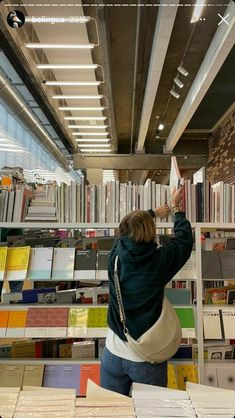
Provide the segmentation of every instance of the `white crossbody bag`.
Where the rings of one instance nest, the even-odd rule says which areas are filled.
[[[118,304],[120,319],[123,326],[123,330],[127,340],[128,344],[138,356],[147,362],[156,363],[161,363],[171,358],[175,354],[179,347],[181,341],[182,335],[180,322],[176,313],[173,307],[166,297],[164,295],[161,315],[151,328],[150,328],[145,332],[136,340],[132,338],[126,325],[126,318],[121,294],[120,285],[118,274],[118,256],[116,256],[114,266],[114,278],[115,290]]]

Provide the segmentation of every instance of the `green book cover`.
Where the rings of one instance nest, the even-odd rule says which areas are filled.
[[[177,307],[175,308],[176,314],[177,314],[181,324],[182,329],[183,328],[195,328],[195,325],[194,312],[193,308],[177,308]]]

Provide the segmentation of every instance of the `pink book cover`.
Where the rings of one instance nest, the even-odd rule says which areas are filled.
[[[29,308],[28,310],[26,324],[26,328],[29,327],[36,327],[38,328],[43,327],[47,327],[47,312],[48,308]]]
[[[67,327],[68,325],[68,315],[69,309],[67,308],[47,308],[48,313],[47,322],[47,327]]]

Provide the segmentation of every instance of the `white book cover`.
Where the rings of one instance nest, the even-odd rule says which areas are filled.
[[[167,400],[172,401],[176,399],[179,400],[185,400],[189,399],[187,392],[180,390],[161,387],[150,385],[145,384],[137,383],[134,382],[132,388],[132,398],[135,399],[156,399]]]
[[[21,190],[16,190],[15,195],[14,209],[13,213],[13,217],[12,221],[15,222],[20,222],[21,220],[21,213],[23,197],[23,189]]]
[[[219,309],[215,309],[211,308],[210,310],[205,310],[203,313],[203,318],[204,334],[204,338],[209,339],[218,339],[222,338],[221,320],[220,319]]]
[[[205,366],[205,370],[204,383],[209,386],[218,387],[218,381],[217,370],[215,366],[213,365],[206,364]]]
[[[157,209],[160,205],[161,207],[161,184],[156,184],[156,207]]]
[[[116,189],[115,185],[116,187],[115,181],[112,181],[111,184],[111,221],[112,223],[115,222],[115,218],[116,202],[116,198],[115,193],[116,195],[116,190],[114,189]]]
[[[61,222],[64,223],[65,221],[65,183],[62,182],[61,185],[60,189],[61,197],[60,201],[61,203],[61,211],[60,209],[61,217]]]
[[[53,260],[52,271],[52,279],[73,280],[74,269],[75,249],[76,248],[54,248]]]
[[[139,185],[139,210],[144,210],[144,187],[143,185]]]
[[[31,280],[49,280],[51,277],[52,260],[53,256],[53,248],[49,247],[43,248],[31,248],[30,253],[30,257],[28,271],[27,278]]]
[[[6,222],[7,220],[7,211],[8,207],[9,195],[10,194],[9,191],[5,190],[2,191],[2,192],[4,195],[4,201],[2,217],[2,222]]]
[[[93,223],[97,220],[95,218],[96,214],[96,203],[95,205],[96,199],[96,185],[92,184],[90,188],[90,222]]]
[[[192,251],[190,257],[181,270],[178,272],[177,277],[177,278],[184,279],[196,279],[196,251]]]
[[[123,218],[127,213],[127,185],[124,183],[120,183],[120,203],[121,201],[120,210],[120,222]]]
[[[13,217],[13,212],[15,196],[15,191],[10,191],[9,199],[8,203],[7,216],[7,222],[11,222]]]
[[[218,182],[212,185],[213,190],[215,194],[215,222],[223,223],[224,219],[224,183],[221,181]]]
[[[181,418],[186,417],[191,418],[196,417],[196,415],[193,408],[191,407],[183,408],[179,408],[175,407],[174,409],[169,407],[161,407],[157,408],[151,406],[151,400],[148,407],[135,407],[135,411],[138,418],[139,417],[157,418],[160,416],[166,418],[174,418],[178,417]]]
[[[127,214],[131,212],[132,210],[132,193],[131,186],[132,188],[131,181],[128,181],[127,188]]]
[[[234,308],[228,309],[223,309],[222,307],[222,314],[224,330],[225,338],[232,339],[234,339],[235,337],[235,310]]]
[[[77,223],[81,223],[81,186],[80,184],[76,184],[76,210],[77,208],[76,217],[76,221]]]
[[[118,180],[117,180],[115,184],[115,199],[116,203],[115,206],[115,222],[119,222],[120,220],[119,212],[120,208],[120,184]]]
[[[171,159],[170,179],[169,182],[171,192],[174,188],[178,189],[180,185],[180,178],[181,180],[180,172],[178,166],[177,160],[175,156],[172,156]]]
[[[229,367],[224,367],[222,364],[220,367],[220,364],[217,368],[218,382],[218,386],[223,388],[235,391],[235,368],[231,366]],[[235,395],[234,397],[234,401],[232,406],[229,406],[228,404],[228,408],[233,408],[234,414],[235,412]],[[225,408],[226,406],[227,405],[222,406]]]
[[[73,223],[76,223],[77,205],[76,187],[76,183],[75,181],[71,181],[70,185],[71,193],[71,217],[70,221]]]
[[[102,184],[101,187],[101,223],[105,223],[106,221],[106,189],[105,184]]]
[[[131,189],[132,199],[132,207],[131,209],[132,211],[137,210],[137,187],[136,185],[132,185],[132,191]]]

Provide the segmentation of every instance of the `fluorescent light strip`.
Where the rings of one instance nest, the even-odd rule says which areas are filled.
[[[95,45],[96,44],[54,44],[32,43],[26,43],[25,46],[26,48],[35,49],[93,49]]]
[[[13,148],[15,149],[4,148],[0,148],[0,151],[13,152],[22,152],[26,153],[28,151],[20,149]]]
[[[68,128],[71,129],[75,128],[82,129],[106,129],[107,127],[107,125],[68,125]]]
[[[98,149],[100,150],[94,149],[84,148],[83,150],[81,147],[80,151],[83,152],[90,152],[99,153],[103,152],[106,153],[111,152],[111,149]]]
[[[198,21],[202,14],[203,9],[205,5],[205,0],[197,0],[195,4],[194,9],[190,23],[194,23]]]
[[[38,64],[36,67],[39,69],[73,69],[82,69],[80,70],[87,69],[94,69],[98,68],[98,65],[96,64],[91,64],[93,65],[87,64],[88,65],[72,64],[65,65],[63,64]]]
[[[112,139],[108,138],[104,139],[99,139],[93,138],[95,139],[88,138],[90,139],[85,138],[83,139],[75,139],[75,141],[81,143],[79,142],[84,143],[83,145],[85,145],[86,142],[87,143],[99,143],[104,142],[102,143],[107,143]]]
[[[102,83],[100,81],[90,82],[89,81],[85,82],[73,81],[74,82],[66,81],[46,81],[45,84],[49,86],[98,86]]]
[[[55,95],[51,97],[54,99],[100,99],[104,96],[100,95]]]
[[[88,137],[93,136],[107,136],[110,134],[107,132],[100,132],[102,133],[98,132],[100,133],[94,132],[96,133],[92,132],[84,132],[86,133],[80,132],[72,132],[73,137],[74,136],[78,135],[79,136],[90,136]]]
[[[84,144],[86,145],[82,144],[78,144],[79,148],[84,148],[84,146],[87,148],[104,148],[111,147],[111,144]]]
[[[74,116],[70,117],[71,116],[67,117],[64,117],[64,120],[78,120],[82,121],[83,119],[84,121],[88,120],[86,121],[91,120],[95,120],[104,121],[104,120],[108,118],[106,117],[75,117],[77,116],[73,117]]]
[[[58,110],[67,111],[101,111],[107,108],[103,107],[76,107],[66,106],[62,106],[58,108],[60,109]]]

